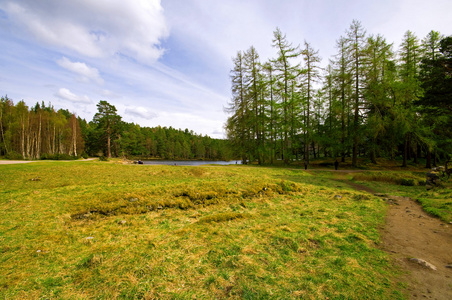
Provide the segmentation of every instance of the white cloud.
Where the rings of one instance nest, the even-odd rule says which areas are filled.
[[[76,62],[72,62],[68,59],[65,56],[57,61],[58,65],[66,69],[79,75],[82,82],[88,82],[92,80],[93,81],[99,84],[103,84],[103,80],[99,74],[99,71],[95,68],[90,67],[85,64],[86,63]]]
[[[100,92],[100,93],[103,97],[116,99],[121,98],[123,97],[121,95],[109,90],[105,89]]]
[[[149,111],[145,108],[143,107],[129,106],[125,108],[125,112],[126,114],[138,117],[149,120],[157,117],[157,114]]]
[[[14,0],[0,6],[8,15],[9,21],[16,24],[21,31],[27,32],[34,38],[49,45],[66,48],[89,57],[102,57],[120,54],[133,58],[148,64],[155,62],[164,52],[159,46],[161,40],[168,35],[168,31],[160,2],[160,0],[137,0],[133,1],[113,0],[73,0],[69,1],[53,0],[42,1],[30,0]]]
[[[69,89],[64,88],[60,88],[56,94],[55,92],[55,96],[63,100],[65,100],[73,103],[90,104],[92,103],[91,99],[87,96],[86,95],[82,96],[78,96],[70,91]]]

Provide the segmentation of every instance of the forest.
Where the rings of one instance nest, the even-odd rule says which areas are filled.
[[[449,160],[452,152],[452,36],[446,37],[433,30],[421,41],[412,31],[407,31],[397,49],[381,35],[368,35],[359,21],[354,20],[344,34],[336,42],[336,53],[328,62],[327,67],[321,67],[321,56],[306,40],[302,46],[293,46],[278,27],[274,32],[272,44],[277,56],[262,63],[256,50],[252,45],[247,51],[238,51],[234,58],[231,72],[232,98],[226,110],[230,115],[226,123],[227,136],[243,161],[265,164],[281,160],[287,164],[299,160],[308,161],[320,157],[330,157],[343,161],[350,156],[353,166],[358,166],[358,158],[365,158],[375,163],[377,158],[400,159],[405,167],[410,160],[417,164],[422,157],[427,168],[439,161]]]
[[[245,163],[272,164],[281,161],[287,164],[302,160],[307,162],[320,157],[344,160],[350,158],[354,167],[358,166],[358,158],[365,158],[374,163],[381,157],[393,160],[400,159],[405,167],[409,161],[417,164],[422,160],[429,169],[438,162],[451,159],[452,149],[452,36],[446,37],[433,30],[421,41],[412,31],[407,31],[397,49],[381,35],[368,35],[359,21],[354,20],[350,26],[336,42],[337,53],[322,68],[319,53],[306,41],[300,46],[294,46],[278,28],[274,31],[272,45],[277,56],[262,63],[254,46],[243,52],[239,50],[234,58],[231,73],[232,97],[225,110],[230,114],[225,125],[227,141],[196,134],[192,131],[162,127],[149,128],[123,121],[113,105],[102,99],[97,105],[98,111],[89,122],[64,109],[55,110],[53,106],[42,103],[29,108],[22,100],[16,104],[6,96],[0,98],[0,157],[12,159],[66,159],[91,156],[106,157],[138,157],[142,158],[223,160],[240,159]]]
[[[98,112],[94,115],[93,120],[89,122],[64,109],[57,110],[52,106],[38,103],[33,107],[29,108],[24,101],[20,101],[16,104],[6,96],[0,98],[0,156],[9,159],[72,159],[91,156],[100,157],[120,157],[150,159],[154,158],[176,160],[188,159],[205,160],[230,160],[232,154],[226,145],[227,141],[216,139],[196,134],[193,131],[162,127],[151,128],[147,127],[142,127],[137,124],[124,122],[114,106],[103,99],[97,104]]]

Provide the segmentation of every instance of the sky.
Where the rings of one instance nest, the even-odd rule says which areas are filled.
[[[196,133],[217,138],[225,138],[224,124],[228,116],[224,110],[231,98],[230,72],[233,56],[254,46],[263,62],[276,57],[276,49],[272,47],[273,33],[278,26],[294,46],[303,45],[305,40],[320,53],[324,67],[336,52],[336,41],[345,34],[353,20],[359,20],[368,35],[381,34],[397,50],[405,32],[411,30],[422,40],[432,29],[446,36],[452,35],[452,0],[209,0],[69,0],[0,0],[0,94],[11,99],[16,103],[22,100],[30,107],[43,101],[56,107],[66,109],[89,121],[93,118],[100,100],[105,100],[114,105],[124,121],[150,127],[161,126],[192,130]]]

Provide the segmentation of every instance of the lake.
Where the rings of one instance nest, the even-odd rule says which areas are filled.
[[[241,164],[241,160],[225,161],[179,161],[159,160],[153,160],[147,161],[149,160],[145,160],[142,162],[146,165],[172,165],[193,166],[197,166],[211,164],[224,165],[228,165]]]

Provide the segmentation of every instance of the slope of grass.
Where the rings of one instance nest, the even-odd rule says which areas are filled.
[[[0,166],[0,297],[7,299],[37,299],[41,298],[72,299],[215,299],[222,298],[243,299],[338,299],[393,299],[402,297],[392,279],[395,270],[386,254],[377,248],[380,242],[378,230],[384,220],[386,205],[375,197],[351,190],[325,178],[317,178],[303,171],[241,166],[192,167],[123,165],[103,162],[38,162],[32,164]]]

